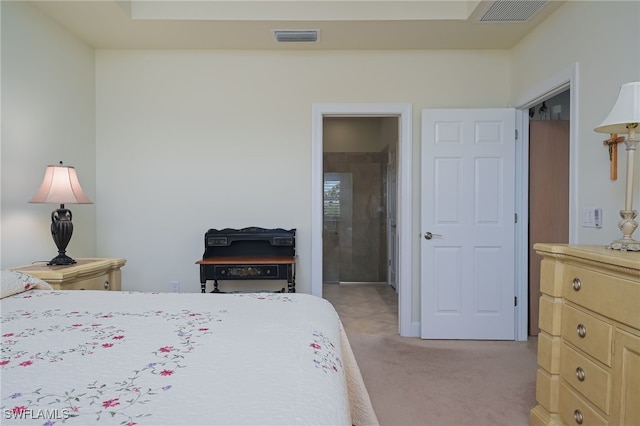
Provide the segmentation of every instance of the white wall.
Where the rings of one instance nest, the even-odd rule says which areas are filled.
[[[26,203],[40,187],[46,166],[60,161],[76,167],[82,187],[92,201],[97,202],[95,187],[94,70],[93,50],[58,26],[32,6],[23,2],[1,1],[2,122],[1,143],[1,267],[6,268],[43,260],[47,261],[58,254],[50,233],[50,215],[57,205],[31,204]],[[96,232],[95,205],[66,205],[73,213],[74,234],[66,252],[73,257],[90,257],[96,255]]]
[[[414,106],[414,207],[419,207],[419,110],[426,107],[500,107],[508,105],[509,53],[504,51],[305,52],[153,51],[98,51],[96,55],[97,119],[97,190],[98,250],[101,254],[128,258],[122,287],[134,290],[168,290],[170,280],[180,280],[184,291],[199,291],[198,270],[194,262],[202,257],[204,232],[211,227],[275,226],[298,229],[298,290],[310,293],[311,159],[311,104],[323,102],[411,102]]]
[[[606,244],[622,236],[616,225],[620,219],[618,211],[624,207],[626,164],[626,155],[623,144],[619,145],[618,181],[611,181],[609,177],[609,161],[608,150],[601,142],[609,137],[593,131],[606,117],[615,103],[621,85],[627,82],[640,81],[640,1],[570,1],[565,4],[515,48],[512,53],[512,101],[515,105],[530,90],[579,62],[579,81],[577,89],[579,101],[576,107],[578,116],[577,153],[579,166],[577,172],[577,216],[574,220],[580,221],[582,209],[599,207],[603,209],[603,225],[602,229],[578,227],[577,244]],[[640,209],[640,173],[636,173],[635,209]]]

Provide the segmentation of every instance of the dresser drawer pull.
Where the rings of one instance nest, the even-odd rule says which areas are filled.
[[[574,291],[579,291],[581,288],[581,281],[579,278],[575,277],[572,282],[572,287]]]
[[[581,367],[577,367],[576,372],[576,376],[579,381],[582,382],[585,380],[586,374],[583,368]]]
[[[574,412],[574,420],[575,420],[577,424],[582,424],[584,419],[583,416],[582,412],[578,409],[577,408]]]
[[[103,285],[104,289],[107,290],[109,289],[110,285],[108,280],[105,280],[105,281]]]
[[[577,333],[580,338],[584,338],[585,337],[587,332],[586,328],[584,324],[580,323],[577,327]]]

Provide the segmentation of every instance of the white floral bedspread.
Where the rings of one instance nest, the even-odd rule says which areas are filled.
[[[102,424],[133,425],[351,425],[345,375],[340,347],[340,323],[334,308],[326,300],[305,294],[197,294],[30,290],[2,299],[0,382],[2,405],[1,424],[73,425]]]

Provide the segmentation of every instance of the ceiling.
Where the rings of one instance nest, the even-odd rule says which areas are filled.
[[[510,49],[565,2],[564,1],[508,0],[347,0],[158,0],[82,0],[60,1],[45,0],[32,2],[47,15],[91,46],[98,49],[246,49],[257,50],[270,49],[352,50],[439,49]],[[309,43],[296,42],[276,43],[273,30],[318,30],[318,41]],[[499,13],[485,22],[480,19],[496,9]],[[522,15],[533,15],[525,19]]]

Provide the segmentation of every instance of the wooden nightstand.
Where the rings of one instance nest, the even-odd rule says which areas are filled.
[[[12,268],[10,270],[26,273],[41,279],[47,282],[56,290],[102,290],[121,291],[121,272],[120,268],[125,265],[126,260],[118,258],[84,258],[82,259],[76,259],[77,263],[72,265],[49,266],[45,263],[38,263]]]

